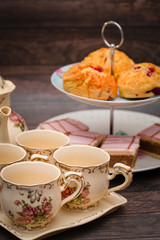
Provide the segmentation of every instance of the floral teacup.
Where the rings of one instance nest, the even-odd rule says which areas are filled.
[[[7,143],[0,143],[0,172],[2,168],[10,164],[21,161],[25,158],[26,154],[26,151],[22,148],[13,144]]]
[[[13,144],[7,143],[0,143],[0,171],[6,166],[12,164],[16,162],[23,161],[23,159],[24,159],[26,155],[26,151],[22,148]],[[0,197],[1,195],[1,181],[0,183]],[[0,210],[1,208],[1,203],[0,205]]]
[[[57,149],[62,146],[65,146],[69,144],[69,137],[62,133],[57,131],[50,130],[46,130],[34,129],[35,130],[31,130],[25,131],[21,133],[16,137],[16,141],[19,146],[23,147],[26,151],[27,152],[26,159],[30,161],[31,159],[32,154],[38,154],[43,155],[48,157],[48,160],[46,160],[47,162],[52,163],[53,163],[53,152]],[[41,157],[39,160],[42,161]]]
[[[82,173],[66,172],[64,176],[64,183],[61,185],[60,177],[61,173],[60,169],[53,165],[48,163],[37,161],[32,162],[30,161],[23,161],[25,162],[16,163],[3,168],[1,172],[2,188],[1,197],[1,201],[2,209],[7,216],[11,219],[12,223],[21,229],[28,230],[36,230],[44,228],[58,212],[62,206],[68,201],[72,200],[80,194],[84,186],[83,181]],[[61,199],[61,192],[67,187],[70,182],[74,182],[77,186],[77,190],[65,199]]]
[[[93,208],[98,205],[99,200],[106,196],[110,193],[116,191],[126,188],[132,181],[132,174],[131,169],[129,166],[119,163],[117,163],[114,165],[112,174],[109,174],[109,163],[110,157],[108,153],[101,149],[97,147],[93,147],[85,145],[74,145],[62,147],[55,151],[53,155],[56,166],[60,168],[62,173],[69,171],[82,172],[85,182],[85,186],[81,194],[76,198],[65,204],[65,207],[72,210],[85,211]],[[109,181],[114,178],[118,174],[122,174],[125,178],[125,182],[113,188],[109,188]],[[76,187],[72,184],[62,193],[64,198],[75,191]]]

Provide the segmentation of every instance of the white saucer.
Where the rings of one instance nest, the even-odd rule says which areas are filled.
[[[31,232],[27,231],[22,231],[13,226],[12,225],[10,221],[4,214],[1,209],[0,212],[0,225],[18,238],[22,240],[28,240],[32,239],[32,240],[49,237],[49,236],[54,235],[66,230],[85,224],[94,220],[104,215],[106,215],[114,211],[120,206],[126,203],[127,203],[127,199],[116,193],[112,193],[100,201],[98,207],[88,212],[73,212],[66,210],[62,208],[52,221],[49,226],[42,230],[38,231]]]

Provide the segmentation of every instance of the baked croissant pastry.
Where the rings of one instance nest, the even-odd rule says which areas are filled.
[[[102,71],[99,69],[94,68],[82,63],[72,66],[63,76],[63,87],[67,92],[80,96],[88,98],[103,100],[109,100],[114,99],[117,95],[117,84],[115,78],[109,73],[105,71]]]
[[[125,98],[134,99],[141,98],[145,98],[152,97],[156,95],[160,95],[160,67],[157,66],[151,63],[138,63],[140,64],[135,64],[132,68],[122,73],[119,78],[117,82],[117,84],[119,88],[120,97]]]
[[[82,62],[82,63],[86,64],[95,68],[104,71],[108,71],[110,74],[110,68],[111,64],[110,57],[110,48],[101,48],[97,50],[93,52],[92,52],[86,57],[84,59]],[[115,79],[118,79],[120,75],[123,71],[127,70],[134,65],[134,61],[130,58],[123,52],[118,50],[115,50],[114,58],[114,62],[113,69]]]

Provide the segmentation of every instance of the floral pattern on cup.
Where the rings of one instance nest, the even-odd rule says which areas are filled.
[[[85,185],[80,195],[74,199],[66,203],[64,207],[65,207],[71,210],[84,211],[92,209],[96,207],[101,199],[111,193],[111,192],[118,191],[127,187],[131,183],[132,179],[132,172],[130,167],[126,165],[120,163],[116,163],[113,167],[112,172],[109,172],[109,163],[110,157],[108,153],[103,150],[99,148],[85,145],[73,145],[71,146],[66,146],[55,151],[53,155],[56,166],[60,169],[62,173],[62,178],[66,171],[70,171],[79,172],[83,174]],[[109,188],[109,183],[117,174],[122,174],[124,177],[124,182],[121,184],[114,186],[116,187]],[[65,193],[69,194],[72,190],[67,188]],[[70,183],[69,187],[74,187],[74,185]]]
[[[84,179],[85,177],[86,182],[85,186],[82,191],[80,195],[74,199],[68,202],[64,205],[64,208],[71,210],[83,211],[87,211],[93,209],[97,206],[98,202],[98,199],[95,201],[92,200],[96,198],[97,195],[93,192],[95,187],[97,190],[99,187],[93,183],[93,180],[99,173],[105,176],[104,179],[103,184],[105,183],[104,187],[103,188],[103,195],[104,195],[106,190],[104,189],[108,188],[108,182],[107,177],[108,179],[107,173],[109,165],[109,162],[99,166],[87,167],[83,168],[75,167],[76,166],[71,167],[64,164],[56,161],[55,164],[61,171],[63,175],[66,171],[69,171],[70,169],[75,172],[82,172]],[[75,186],[70,186],[64,190],[62,193],[62,198],[65,198],[72,194],[76,189]],[[60,180],[61,185],[65,184],[64,183],[63,176]],[[92,190],[89,189],[92,187]]]
[[[34,226],[34,224],[42,223],[42,221],[45,221],[51,219],[53,214],[52,213],[52,199],[50,196],[48,199],[45,197],[43,197],[43,198],[40,204],[39,204],[35,207],[32,206],[24,200],[18,201],[20,200],[15,200],[14,203],[15,206],[21,207],[21,211],[17,211],[17,215],[20,215],[14,220],[18,223],[22,225],[24,225],[29,224]],[[14,214],[9,209],[8,213],[11,219],[14,219]]]
[[[90,192],[89,190],[90,186],[90,185],[88,182],[85,187],[83,189],[80,195],[76,198],[70,201],[69,203],[76,204],[85,204],[90,202],[90,198],[88,196]],[[66,198],[67,197],[73,193],[76,189],[75,187],[67,187],[62,193],[62,199]]]
[[[1,171],[1,176],[2,186],[1,197],[2,209],[7,217],[11,220],[12,224],[22,230],[29,230],[29,231],[42,229],[48,225],[64,204],[70,201],[79,195],[84,187],[84,180],[82,174],[71,171],[64,174],[63,184],[61,184],[61,173],[60,169],[53,165],[44,162],[34,161],[35,162],[27,161],[23,161],[4,167]],[[76,190],[70,195],[64,199],[62,199],[62,192],[68,187],[70,183],[75,184]]]

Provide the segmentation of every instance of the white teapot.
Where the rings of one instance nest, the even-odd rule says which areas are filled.
[[[10,80],[5,80],[1,75],[0,77],[0,107],[5,106],[10,106],[10,94],[14,91],[16,87]]]
[[[25,121],[21,118],[21,116],[14,112],[11,108],[7,106],[2,106],[4,107],[0,107],[0,143],[9,143],[16,144],[16,140],[15,139],[18,134],[28,129],[27,128]]]
[[[11,111],[10,107],[4,106],[5,107],[1,107],[0,110],[0,143],[8,143],[10,142],[8,130],[8,117],[10,116],[11,112]]]
[[[11,111],[10,104],[10,97],[11,93],[15,90],[16,86],[9,80],[5,80],[1,75],[0,78],[0,141],[1,143],[6,142],[4,143],[9,142],[15,144],[17,144],[16,143],[15,139],[17,135],[23,131],[27,130],[27,127],[25,122],[21,117],[21,116],[12,110]]]

